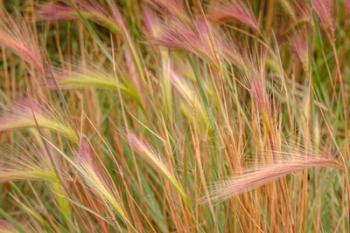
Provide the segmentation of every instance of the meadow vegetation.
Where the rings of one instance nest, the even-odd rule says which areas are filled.
[[[61,232],[93,233],[122,232],[291,232],[349,232],[350,206],[350,107],[350,0],[69,0],[0,0],[0,233]]]

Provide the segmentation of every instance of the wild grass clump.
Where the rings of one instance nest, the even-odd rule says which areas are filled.
[[[206,1],[165,0],[119,1],[112,0],[6,1],[0,3],[0,232],[262,232],[349,232],[350,193],[349,174],[350,163],[349,132],[350,70],[348,65],[350,22],[349,1],[312,0],[290,1],[285,0],[251,1],[234,0]]]

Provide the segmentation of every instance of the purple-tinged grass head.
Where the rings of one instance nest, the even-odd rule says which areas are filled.
[[[41,7],[39,14],[39,19],[41,20],[50,21],[69,20],[73,20],[77,18],[73,11],[71,7],[65,5],[47,4]]]
[[[262,75],[261,75],[257,72],[253,72],[250,78],[249,79],[251,96],[258,109],[269,116],[270,116],[271,112],[269,99],[268,94],[266,90],[266,86],[263,79]]]
[[[151,6],[160,12],[164,13],[167,15],[177,18],[177,19],[182,21],[187,22],[189,21],[188,14],[185,5],[184,5],[182,0],[174,0],[170,1],[164,0],[146,0]]]
[[[0,219],[0,231],[1,233],[5,233],[8,232],[8,233],[12,232],[11,225],[6,221],[2,219]]]
[[[241,2],[236,0],[236,1],[225,3],[222,1],[215,1],[215,3],[211,5],[210,5],[208,13],[208,18],[215,23],[226,22],[231,21],[235,22],[239,22],[249,27],[258,32],[260,31],[259,25],[258,21],[250,9],[245,5]]]
[[[44,73],[44,69],[45,65],[39,48],[36,40],[32,32],[30,31],[29,26],[24,23],[24,21],[20,22],[16,22],[8,16],[4,16],[0,21],[0,44],[6,48],[14,52],[22,59],[42,73]]]
[[[350,14],[350,0],[345,0],[345,4],[344,2],[345,6],[345,9],[348,14]]]
[[[282,177],[301,171],[305,169],[316,168],[340,168],[341,166],[339,162],[334,158],[322,157],[300,156],[299,155],[294,158],[288,159],[281,159],[271,164],[262,165],[256,169],[251,171],[247,170],[244,174],[231,178],[221,182],[217,182],[212,188],[209,199],[215,202],[223,201],[234,197],[239,194],[249,191],[253,189],[274,181]],[[205,202],[209,201],[208,198],[203,198],[202,201]]]
[[[174,18],[171,18],[163,23],[159,28],[159,32],[157,36],[150,41],[155,45],[163,46],[171,49],[175,49],[187,51],[197,56],[210,63],[219,65],[221,59],[223,58],[234,63],[240,63],[242,60],[241,56],[236,48],[232,44],[228,44],[210,24],[201,19],[196,19],[193,24],[186,24]]]
[[[144,35],[150,39],[153,37],[157,37],[158,36],[161,24],[160,20],[156,14],[150,9],[146,8],[143,12],[143,22],[147,33],[148,34]]]
[[[298,30],[300,31],[296,31],[295,33],[291,38],[289,42],[292,50],[297,56],[303,66],[304,70],[306,70],[308,69],[308,65],[309,49],[308,40],[306,34],[307,34],[305,30]]]
[[[331,0],[313,0],[312,3],[313,8],[318,17],[318,21],[321,27],[327,34],[327,35],[330,39],[334,39],[334,33],[335,31],[333,9],[333,1]]]
[[[77,10],[79,10],[80,14],[87,19],[112,31],[118,33],[119,29],[115,24],[110,16],[109,12],[101,5],[96,1],[80,0],[75,2],[78,9],[76,9],[72,6],[60,4],[55,4],[51,3],[42,5],[39,12],[39,20],[51,22],[52,21],[57,21],[78,20],[79,16]]]

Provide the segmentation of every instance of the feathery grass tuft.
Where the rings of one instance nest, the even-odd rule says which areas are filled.
[[[30,29],[24,24],[24,18],[22,22],[17,22],[8,15],[2,15],[2,19],[0,21],[0,44],[5,47],[16,53],[20,58],[24,60],[31,65],[32,65],[41,72],[43,73],[45,65],[44,64],[39,47],[38,47],[36,39]]]
[[[0,117],[0,131],[4,131],[17,129],[28,128],[36,128],[37,126],[52,131],[54,131],[65,136],[69,139],[74,142],[78,142],[78,138],[74,130],[71,126],[66,123],[61,121],[54,116],[54,114],[46,110],[41,106],[36,103],[31,101],[24,100],[13,103],[11,107],[6,114]]]
[[[160,157],[148,146],[137,138],[133,133],[129,132],[127,134],[127,138],[130,145],[135,151],[141,154],[143,159],[148,163],[156,170],[164,176],[175,188],[181,196],[186,205],[187,203],[188,205],[188,198],[182,186],[167,168],[165,164],[161,161]]]
[[[215,2],[211,5],[209,7],[208,17],[215,22],[224,22],[231,21],[238,22],[242,23],[251,28],[257,32],[261,31],[260,30],[259,25],[257,20],[249,8],[248,8],[240,1],[235,0],[237,1],[230,2],[226,2],[220,1]]]
[[[215,184],[210,194],[210,201],[222,201],[230,198],[242,193],[258,187],[271,182],[277,179],[290,174],[307,169],[320,167],[327,168],[341,168],[340,162],[333,158],[301,156],[294,158],[275,161],[273,164],[264,165],[252,171],[245,171],[244,174],[228,179],[223,182],[219,182]]]

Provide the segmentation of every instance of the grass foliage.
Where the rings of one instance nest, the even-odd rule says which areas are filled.
[[[0,233],[27,232],[227,232],[349,232],[350,194],[350,109],[350,0],[247,0],[48,0],[2,0],[0,4]]]

